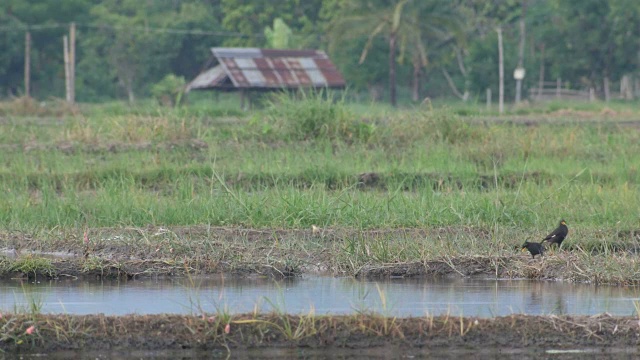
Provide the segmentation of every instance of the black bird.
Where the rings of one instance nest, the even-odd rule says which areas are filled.
[[[521,248],[523,252],[527,250],[529,251],[532,256],[533,259],[535,259],[535,255],[539,255],[543,256],[544,251],[545,249],[542,243],[531,242],[525,241],[525,242]]]
[[[561,220],[558,227],[552,232],[550,234],[546,236],[542,242],[547,241],[550,245],[553,244],[557,244],[558,246],[559,247],[568,234],[569,229],[568,228],[565,221]]]

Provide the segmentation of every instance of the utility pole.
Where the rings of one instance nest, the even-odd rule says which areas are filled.
[[[24,96],[30,99],[30,54],[31,40],[31,36],[28,30],[25,35],[25,48],[24,71],[24,92],[25,90]]]
[[[514,77],[516,80],[516,92],[515,103],[519,104],[521,100],[522,86],[523,79],[525,75],[525,70],[523,66],[524,55],[525,41],[525,20],[527,3],[526,0],[522,0],[522,12],[521,17],[519,22],[520,32],[520,36],[518,54],[518,63],[517,67],[514,72]]]
[[[63,37],[63,50],[65,77],[65,88],[66,102],[71,103],[70,75],[69,54],[69,43],[68,38],[65,34]]]
[[[498,26],[496,30],[498,34],[498,41],[499,63],[499,112],[501,115],[504,111],[504,73],[503,50],[503,46],[502,31],[501,26]]]
[[[390,47],[389,60],[389,82],[390,102],[393,107],[397,107],[396,92],[396,67],[395,63],[396,59],[396,33],[392,33],[389,42]]]
[[[73,104],[75,103],[75,73],[76,45],[75,47],[76,41],[76,25],[74,21],[70,24],[69,47],[70,45],[69,52],[69,69],[70,73],[69,77],[70,81],[70,103]]]
[[[64,65],[65,73],[65,81],[66,101],[70,104],[75,104],[75,49],[76,27],[74,22],[70,24],[69,36],[63,36]]]

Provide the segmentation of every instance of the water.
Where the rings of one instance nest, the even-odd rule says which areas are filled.
[[[453,279],[391,279],[367,281],[350,278],[310,277],[280,280],[258,278],[244,279],[220,277],[90,282],[75,280],[66,280],[31,282],[15,280],[0,282],[0,311],[27,311],[32,304],[37,304],[43,313],[89,314],[103,313],[109,315],[174,313],[189,314],[209,313],[224,309],[231,313],[251,312],[255,309],[265,312],[275,310],[299,314],[313,311],[317,314],[348,314],[360,311],[371,311],[394,316],[416,316],[445,314],[486,317],[501,316],[517,313],[536,315],[560,314],[589,315],[607,312],[613,315],[632,315],[636,313],[634,301],[640,302],[640,294],[637,287],[615,287],[522,280]]]

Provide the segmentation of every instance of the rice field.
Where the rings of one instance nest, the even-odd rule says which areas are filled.
[[[129,248],[157,249],[147,228],[242,229],[289,233],[277,264],[301,263],[299,258],[308,250],[328,257],[321,269],[357,274],[362,268],[447,259],[456,272],[466,273],[453,265],[478,255],[487,259],[487,271],[493,271],[496,262],[527,258],[516,249],[526,240],[539,241],[564,218],[571,231],[556,259],[580,258],[583,273],[564,274],[568,280],[638,283],[636,255],[639,229],[640,124],[636,107],[624,104],[552,104],[519,108],[501,116],[478,107],[428,103],[411,109],[392,109],[380,106],[364,107],[327,94],[277,95],[253,111],[240,111],[231,104],[196,105],[175,109],[146,106],[131,108],[117,104],[87,105],[71,109],[54,104],[47,111],[29,103],[0,105],[0,147],[3,153],[0,169],[0,227],[4,233],[0,246],[5,249],[52,251],[62,248],[80,254],[97,256],[101,248],[118,248],[117,235]],[[239,252],[256,251],[255,261],[262,264],[261,250],[237,239],[219,240],[200,230],[197,237],[171,235],[176,253],[160,253],[159,261],[184,256],[202,260],[202,250],[216,259],[216,264],[235,261],[231,253],[207,253],[218,240]],[[513,266],[494,273],[541,277]],[[87,230],[94,246],[89,250],[79,240]],[[319,234],[338,234],[330,244],[317,241]],[[224,272],[229,269],[204,264],[195,269]],[[22,113],[25,106],[35,106],[41,112]],[[13,259],[5,259],[5,270],[14,268]],[[563,271],[556,269],[548,275],[563,278]],[[265,245],[275,236],[261,236]],[[386,236],[366,235],[386,230]],[[309,271],[310,267],[298,266],[297,271]],[[128,236],[132,228],[142,235]]]

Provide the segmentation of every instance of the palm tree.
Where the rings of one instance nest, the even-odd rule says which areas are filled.
[[[464,43],[464,33],[460,14],[450,0],[433,0],[429,1],[419,1],[412,3],[410,7],[406,9],[406,15],[399,31],[400,45],[398,62],[402,64],[407,52],[413,66],[412,91],[412,101],[420,101],[420,96],[419,92],[421,75],[423,71],[432,61],[434,53],[442,53],[447,48]]]
[[[414,100],[417,100],[417,94],[421,69],[428,64],[426,40],[442,39],[446,36],[451,37],[451,33],[457,23],[457,17],[453,16],[448,0],[394,0],[374,2],[377,6],[370,1],[356,1],[342,2],[340,11],[332,21],[330,34],[332,42],[348,38],[355,38],[365,35],[369,37],[362,51],[359,61],[360,65],[365,61],[375,39],[379,36],[384,36],[388,42],[389,53],[388,58],[390,105],[397,106],[396,83],[396,64],[403,61],[408,51],[414,68],[413,77]]]
[[[409,0],[400,0],[389,8],[383,9],[381,13],[376,14],[375,18],[377,18],[378,23],[372,32],[370,33],[369,38],[364,48],[359,61],[362,64],[365,60],[368,52],[373,42],[374,38],[384,31],[388,32],[389,52],[389,86],[390,102],[392,106],[397,106],[396,91],[396,53],[398,33],[401,27],[401,20],[403,13],[403,9]]]
[[[374,6],[371,2],[355,1],[343,2],[339,5],[341,8],[337,17],[333,19],[331,26],[332,31],[330,35],[332,41],[342,40],[345,36],[356,37],[364,35],[368,35],[368,40],[362,51],[359,63],[362,64],[365,60],[375,38],[380,35],[384,34],[387,38],[389,46],[389,55],[388,59],[389,73],[389,87],[390,101],[393,106],[397,106],[396,91],[396,59],[398,32],[401,24],[404,5],[413,0],[394,0],[394,3],[389,6]]]

